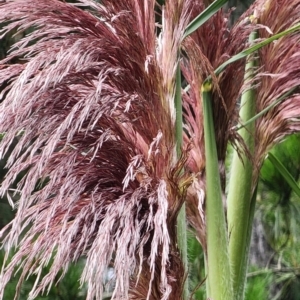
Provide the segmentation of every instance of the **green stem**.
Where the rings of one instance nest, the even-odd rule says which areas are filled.
[[[177,156],[180,157],[182,144],[183,134],[182,104],[181,91],[181,76],[180,63],[178,62],[177,72],[176,79],[175,105],[176,111],[176,121],[175,128],[176,132],[177,152]],[[177,237],[178,247],[181,254],[182,261],[185,269],[185,273],[188,274],[188,269],[187,246],[187,236],[186,213],[186,206],[184,202],[178,214],[177,221]],[[184,283],[183,292],[183,300],[187,300],[189,295],[188,284],[188,277],[187,275]]]
[[[208,274],[207,291],[210,293],[207,296],[214,300],[233,300],[232,293],[229,262],[228,257],[228,243],[225,218],[222,200],[222,195],[217,152],[214,128],[211,98],[211,83],[205,82],[202,87],[203,110],[204,124],[205,151],[206,163],[206,216],[207,238],[207,276]]]
[[[210,289],[210,287],[208,277],[208,260],[207,255],[204,250],[204,265],[205,269],[206,285],[206,296],[209,300],[211,294]]]
[[[248,258],[250,246],[251,239],[252,233],[252,227],[255,211],[256,204],[256,200],[257,194],[258,185],[257,183],[253,193],[250,204],[249,217],[249,219],[248,224],[249,224],[247,233],[246,244],[246,252],[244,264],[246,267],[248,263]],[[246,275],[247,268],[245,271],[245,277]]]
[[[231,269],[234,298],[239,300],[244,298],[244,288],[246,275],[248,250],[250,240],[249,236],[251,232],[249,233],[253,218],[252,213],[253,207],[252,198],[253,188],[252,184],[253,172],[253,162],[247,157],[245,153],[239,153],[235,150],[233,153],[230,176],[227,201],[227,215],[229,235],[229,257]],[[240,118],[244,124],[255,115],[255,91],[251,88],[242,95],[241,101]],[[243,139],[246,147],[251,155],[254,155],[255,131],[255,123],[253,122],[240,129],[239,133]],[[250,61],[246,64],[245,81],[252,79],[255,65],[255,59],[250,56]],[[249,40],[252,41],[257,37],[254,31],[250,36]]]

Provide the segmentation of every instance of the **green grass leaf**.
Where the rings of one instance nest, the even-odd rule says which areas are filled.
[[[284,100],[294,92],[300,86],[299,85],[292,87],[290,90],[285,93],[280,97],[275,100],[274,102],[269,105],[264,109],[247,121],[246,122],[235,127],[234,129],[238,131],[239,130],[243,127],[244,127],[251,123],[266,113],[271,109]]]
[[[228,2],[228,0],[218,0],[216,1],[215,1],[210,5],[200,14],[192,21],[188,25],[185,31],[184,38],[188,36],[198,29],[200,27],[216,13],[222,6]]]
[[[268,158],[269,160],[277,170],[283,177],[292,189],[297,195],[299,198],[300,196],[300,189],[297,183],[293,177],[290,173],[276,156],[270,152],[268,155]]]
[[[283,31],[268,38],[263,40],[263,41],[257,43],[252,46],[233,56],[222,64],[215,70],[215,74],[218,75],[230,64],[244,58],[248,56],[254,52],[267,45],[276,40],[280,39],[280,38],[297,31],[300,29],[300,24],[296,24],[298,25],[293,26],[288,29]],[[210,80],[210,76],[209,78],[206,80]]]

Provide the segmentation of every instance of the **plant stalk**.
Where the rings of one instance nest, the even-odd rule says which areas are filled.
[[[241,300],[244,296],[244,290],[248,258],[248,250],[250,241],[252,222],[255,204],[255,199],[252,198],[253,188],[252,184],[253,172],[253,163],[245,153],[238,153],[239,150],[234,150],[232,159],[228,192],[227,203],[227,216],[229,236],[229,256],[231,271],[234,299]],[[240,116],[241,120],[244,124],[255,115],[256,111],[255,104],[256,96],[254,88],[251,88],[242,95],[241,102]],[[240,129],[239,132],[251,156],[254,154],[255,138],[255,122],[252,122]],[[245,81],[251,80],[254,75],[254,68],[256,63],[254,57],[248,57],[248,62],[245,71]],[[252,32],[248,40],[251,42],[256,38],[257,32]]]
[[[228,256],[228,242],[225,217],[222,200],[222,195],[217,152],[214,128],[211,93],[212,86],[210,82],[205,82],[202,86],[203,112],[204,122],[205,151],[206,163],[206,216],[207,238],[207,260],[206,264],[207,268],[207,287],[208,297],[214,300],[233,300],[232,293],[230,273],[230,268]]]
[[[180,62],[178,62],[176,78],[175,104],[176,112],[176,121],[175,128],[176,130],[177,154],[178,159],[181,155],[181,151],[183,135],[182,103],[181,92],[181,77]],[[186,213],[186,206],[184,201],[179,212],[177,219],[177,239],[178,247],[180,252],[186,275],[188,274],[188,269],[187,246],[187,236]],[[183,289],[183,300],[187,300],[189,295],[188,284],[188,276],[186,276]]]

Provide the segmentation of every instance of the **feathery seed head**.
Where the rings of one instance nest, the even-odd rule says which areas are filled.
[[[178,58],[177,53],[187,19],[187,1],[167,1],[163,11],[163,24],[160,36],[156,39],[155,11],[155,1],[100,1],[81,0],[73,5],[56,0],[46,1],[34,0],[30,2],[23,0],[10,1],[0,6],[0,22],[8,21],[8,25],[1,30],[3,34],[17,27],[19,31],[30,30],[29,34],[15,44],[13,50],[6,59],[0,62],[0,83],[9,82],[2,94],[3,99],[0,111],[0,132],[6,132],[0,146],[3,155],[17,134],[19,141],[11,154],[8,163],[9,171],[0,188],[2,194],[6,192],[16,175],[26,169],[26,174],[19,183],[20,196],[16,217],[1,233],[9,249],[14,245],[18,245],[18,251],[3,271],[0,283],[0,298],[17,265],[21,264],[21,274],[19,286],[28,274],[41,273],[43,267],[53,259],[49,274],[44,277],[37,276],[37,283],[29,294],[32,299],[54,282],[59,271],[68,267],[69,262],[76,261],[82,256],[86,256],[86,266],[82,275],[82,282],[88,282],[87,299],[101,299],[103,291],[103,276],[108,265],[113,261],[115,277],[114,299],[175,299],[180,295],[184,278],[183,268],[178,251],[175,230],[176,218],[184,197],[178,188],[184,180],[178,169],[182,169],[185,158],[177,160],[175,153],[174,123],[175,113],[173,100],[175,91],[175,75]],[[48,182],[39,190],[35,184],[45,178]],[[16,57],[21,59],[19,64],[9,64]]]

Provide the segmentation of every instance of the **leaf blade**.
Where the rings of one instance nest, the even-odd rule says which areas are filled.
[[[253,45],[237,54],[233,56],[218,67],[215,71],[215,75],[218,75],[230,64],[246,57],[263,47],[278,39],[294,32],[298,30],[300,30],[300,24],[297,24],[277,34],[273,35],[270,37],[260,42]],[[209,76],[208,81],[210,78]]]
[[[294,192],[296,193],[299,198],[300,196],[300,188],[294,178],[281,162],[275,155],[270,152],[268,154],[268,158],[269,160],[273,165],[286,181]]]
[[[200,27],[208,20],[224,5],[229,1],[227,0],[216,0],[210,5],[200,14],[192,21],[187,25],[184,35],[184,39],[195,31]]]
[[[271,109],[281,102],[285,100],[288,96],[292,95],[295,90],[300,86],[298,85],[296,85],[289,90],[269,105],[254,116],[250,119],[244,123],[240,124],[239,126],[235,126],[234,129],[238,131],[242,128],[246,126],[254,121],[266,113]]]

